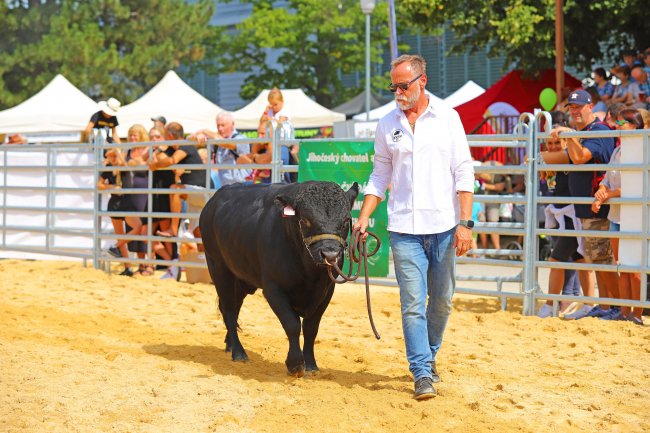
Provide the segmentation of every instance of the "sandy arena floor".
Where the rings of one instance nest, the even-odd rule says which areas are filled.
[[[246,299],[241,316],[242,340],[251,360],[247,363],[233,363],[224,351],[225,327],[216,312],[216,292],[210,285],[178,283],[149,277],[133,278],[114,276],[70,262],[0,260],[0,432],[407,432],[412,431],[453,432],[650,432],[650,327],[589,319],[573,322],[520,316],[518,305],[509,305],[510,312],[500,312],[492,299],[457,296],[438,364],[443,379],[436,398],[420,403],[412,399],[412,382],[405,359],[396,289],[377,287],[372,289],[375,320],[383,339],[375,341],[368,322],[362,285],[340,285],[321,325],[315,353],[322,373],[300,379],[288,377],[284,364],[287,347],[286,336],[260,293]]]

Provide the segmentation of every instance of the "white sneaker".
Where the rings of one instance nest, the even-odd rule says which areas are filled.
[[[548,305],[549,304],[544,303],[536,315],[540,318],[545,318],[552,317],[553,315],[553,310],[552,306]]]
[[[586,316],[593,308],[593,306],[585,304],[583,306],[571,313],[563,316],[563,319],[568,320],[575,320],[580,319]]]
[[[172,279],[177,280],[179,269],[177,266],[169,266],[166,272],[160,279]]]

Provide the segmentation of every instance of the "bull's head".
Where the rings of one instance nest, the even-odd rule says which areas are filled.
[[[340,186],[333,182],[307,182],[297,184],[286,193],[278,195],[275,200],[284,215],[291,218],[291,222],[295,221],[295,227],[299,233],[300,239],[307,249],[311,257],[317,264],[332,265],[342,258],[351,222],[350,211],[359,192],[359,185],[355,182],[346,193]]]

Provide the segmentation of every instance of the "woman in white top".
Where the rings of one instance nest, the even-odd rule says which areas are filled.
[[[592,205],[592,211],[598,212],[600,206],[612,198],[621,197],[621,183],[620,170],[607,171],[605,177],[601,182],[598,190],[595,194],[595,199]],[[640,300],[640,273],[625,273],[621,272],[619,281],[620,299]],[[640,113],[634,109],[627,109],[620,112],[617,117],[617,129],[626,130],[643,129],[643,120]],[[636,308],[622,307],[618,320],[630,320],[636,324],[643,325],[642,314],[644,308]],[[608,216],[610,222],[610,231],[616,232],[620,231],[620,205],[611,204]],[[610,159],[611,164],[620,164],[621,146],[614,150]],[[619,238],[611,237],[612,245],[615,258],[618,262]]]

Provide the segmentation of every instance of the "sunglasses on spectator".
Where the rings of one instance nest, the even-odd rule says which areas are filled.
[[[620,126],[622,126],[626,124],[627,123],[632,123],[626,120],[616,120],[616,124]]]
[[[416,81],[424,74],[420,74],[412,80],[407,83],[397,83],[399,84],[390,83],[388,86],[388,90],[389,90],[394,93],[399,88],[403,91],[405,91]]]

